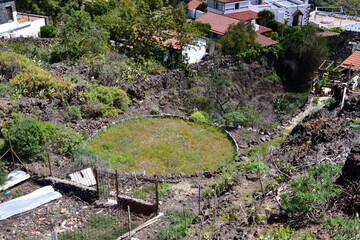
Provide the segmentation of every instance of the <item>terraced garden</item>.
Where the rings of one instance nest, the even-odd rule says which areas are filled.
[[[140,118],[126,121],[120,124],[109,127],[91,140],[87,146],[88,149],[103,158],[111,161],[111,166],[118,168],[125,172],[145,172],[147,174],[161,174],[178,172],[187,173],[191,173],[211,169],[215,169],[233,160],[236,154],[235,147],[224,130],[214,126],[186,121],[182,119],[174,118]]]

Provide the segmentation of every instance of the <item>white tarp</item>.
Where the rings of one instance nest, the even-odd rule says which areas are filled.
[[[14,215],[22,213],[33,209],[54,200],[61,198],[63,196],[58,192],[54,191],[53,186],[45,186],[31,193],[26,195],[0,204],[0,220],[3,220]]]
[[[0,185],[0,191],[5,190],[22,182],[30,178],[30,175],[19,169],[15,169],[15,170],[9,173],[7,177],[7,181],[2,185]]]
[[[69,175],[72,181],[73,181],[80,184],[87,186],[92,186],[96,184],[96,180],[94,176],[91,168],[87,168],[82,170],[81,171],[70,174]]]

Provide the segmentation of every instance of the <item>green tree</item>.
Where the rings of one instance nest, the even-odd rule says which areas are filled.
[[[309,25],[295,28],[295,32],[287,35],[282,42],[284,53],[284,57],[280,61],[282,71],[286,79],[286,83],[293,91],[304,91],[309,87],[315,70],[319,67],[320,63],[325,59],[328,54],[327,41],[322,37],[317,35],[318,29]]]
[[[105,28],[110,32],[110,38],[116,42],[121,43],[119,47],[121,51],[134,58],[135,61],[142,61],[155,55],[155,53],[163,50],[161,43],[170,38],[179,38],[180,41],[189,41],[188,37],[185,33],[189,30],[186,24],[187,15],[183,4],[180,4],[175,7],[170,6],[162,11],[152,10],[146,2],[142,0],[120,0],[119,7],[105,15],[101,16],[95,18],[96,23]],[[181,34],[170,35],[167,30],[174,30]]]
[[[256,33],[252,24],[246,24],[243,22],[239,22],[241,23],[231,25],[228,30],[224,35],[222,39],[218,41],[224,54],[229,55],[237,55],[239,54],[247,48],[256,45],[255,39],[256,37]]]
[[[84,0],[15,0],[17,11],[29,11],[32,13],[44,15],[49,16],[52,21],[56,23],[61,21],[63,16],[72,10],[80,10]]]
[[[112,5],[110,1],[102,0],[95,0],[94,2],[86,1],[84,5],[85,5],[85,9],[84,10],[88,12],[93,19],[95,17],[93,16],[98,16],[103,15],[109,12],[111,8],[111,4]]]
[[[275,20],[275,15],[271,12],[268,10],[263,10],[258,12],[258,17],[260,17],[260,25],[264,26],[268,26],[266,25],[271,21]]]
[[[61,39],[60,43],[56,46],[54,48],[52,53],[53,61],[69,60],[73,61],[77,61],[81,58],[85,56],[95,56],[99,54],[105,53],[108,47],[108,40],[109,36],[107,32],[100,28],[95,24],[91,20],[89,13],[82,11],[73,11],[71,14],[67,16],[65,24],[61,26],[59,35]]]

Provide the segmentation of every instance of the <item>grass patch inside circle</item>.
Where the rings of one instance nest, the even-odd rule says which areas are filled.
[[[236,154],[235,147],[224,130],[215,126],[187,121],[176,118],[138,118],[140,119],[127,120],[120,124],[109,127],[95,137],[88,143],[87,148],[101,157],[111,161],[111,166],[121,169],[124,172],[145,172],[147,174],[161,174],[178,172],[187,173],[192,173],[210,169],[215,169],[233,160]]]

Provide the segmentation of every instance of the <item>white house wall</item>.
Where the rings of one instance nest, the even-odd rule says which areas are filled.
[[[282,23],[285,23],[285,20],[288,20],[288,25],[292,27],[293,19],[293,14],[296,10],[300,10],[303,14],[303,18],[301,23],[298,25],[304,25],[308,24],[309,20],[310,12],[310,5],[308,4],[303,4],[299,5],[290,6],[282,7],[278,7],[270,5],[249,5],[249,10],[253,11],[258,12],[262,10],[267,10],[272,12],[275,16],[275,20]],[[274,4],[279,6],[283,5],[274,1]]]
[[[40,27],[46,25],[45,18],[41,18],[43,19],[34,20],[34,21],[19,23],[18,21],[15,21],[0,25],[0,37],[10,38],[23,36],[21,37],[38,37],[40,33]],[[16,15],[15,18],[16,20]]]
[[[194,19],[195,19],[195,14],[196,10],[188,9],[188,14],[189,18]]]
[[[346,25],[344,26],[340,26],[341,28],[348,31],[359,32],[360,32],[360,23],[355,23],[357,24]]]
[[[198,37],[197,37],[195,45],[189,45],[185,47],[182,51],[183,58],[185,61],[185,62],[190,64],[193,63],[197,62],[203,58],[206,54],[206,39]]]

